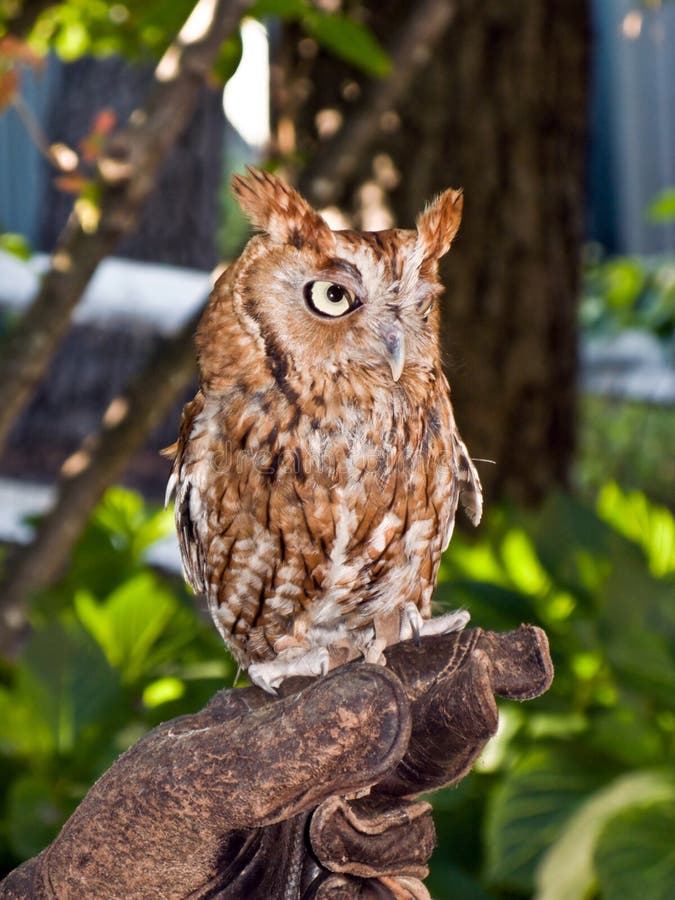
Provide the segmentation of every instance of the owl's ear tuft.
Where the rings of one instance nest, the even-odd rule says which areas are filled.
[[[275,241],[281,244],[290,244],[300,249],[306,245],[328,252],[334,245],[333,233],[325,221],[297,191],[276,175],[251,167],[247,167],[247,176],[235,174],[232,179],[232,191],[240,207],[255,228],[266,233]]]
[[[417,222],[418,240],[424,259],[438,259],[447,253],[458,230],[461,221],[463,205],[463,190],[450,188],[439,195],[418,217]]]

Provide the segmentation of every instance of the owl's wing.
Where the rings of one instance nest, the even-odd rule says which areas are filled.
[[[478,473],[465,445],[455,429],[454,435],[455,457],[457,468],[457,477],[460,483],[459,492],[459,499],[462,506],[471,521],[475,526],[479,523],[482,515],[483,505],[482,487]]]
[[[438,392],[435,403],[426,416],[427,421],[435,426],[431,430],[434,442],[431,446],[432,458],[444,460],[443,466],[427,466],[429,479],[427,489],[438,518],[439,540],[439,551],[444,553],[449,545],[454,529],[456,510],[460,504],[474,525],[480,521],[483,507],[482,489],[478,473],[457,428],[450,400],[450,393],[446,382],[446,389]]]
[[[190,440],[194,430],[195,421],[203,411],[205,400],[200,390],[193,400],[184,407],[182,415],[179,436],[175,444],[163,451],[163,455],[174,457],[173,467],[167,486],[165,501],[167,505],[175,490],[175,517],[178,540],[186,579],[197,593],[205,593],[204,561],[202,544],[199,539],[195,517],[195,498],[193,492],[192,474],[196,464],[201,461],[195,456],[196,444]]]
[[[440,426],[437,432],[437,452],[443,457],[450,448],[452,454],[451,473],[453,498],[451,502],[452,511],[448,531],[443,542],[443,549],[447,549],[452,533],[454,514],[459,502],[473,524],[477,525],[482,517],[483,503],[482,487],[477,470],[459,433],[455,420],[450,398],[450,389],[443,375],[440,383],[437,398],[437,413]]]

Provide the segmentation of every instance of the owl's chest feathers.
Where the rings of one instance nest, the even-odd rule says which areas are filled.
[[[265,622],[281,621],[301,593],[309,602],[312,627],[332,629],[348,609],[356,610],[350,626],[358,629],[371,621],[375,611],[393,610],[405,595],[427,615],[440,553],[441,536],[454,509],[445,474],[439,478],[435,455],[444,445],[442,405],[450,400],[433,393],[426,407],[412,408],[402,392],[363,403],[343,390],[341,394],[311,383],[295,404],[273,386],[251,387],[237,383],[216,396],[208,396],[192,427],[191,511],[208,569],[228,546],[232,578],[211,583],[220,603],[233,591],[236,596],[248,591],[249,569],[257,568],[255,598],[264,593]]]
[[[304,389],[280,390],[274,384],[255,389],[237,384],[217,397],[207,400],[202,417],[209,437],[209,454],[227,458],[235,475],[249,469],[256,471],[270,488],[301,486],[305,498],[312,486],[343,488],[372,475],[371,493],[380,485],[385,494],[391,478],[404,476],[404,466],[425,466],[431,445],[439,443],[438,417],[434,410],[411,407],[406,397],[399,394],[360,397],[354,392],[312,379]]]

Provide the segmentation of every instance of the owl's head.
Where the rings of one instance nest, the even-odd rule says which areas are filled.
[[[447,189],[419,216],[414,230],[395,229],[377,232],[334,231],[297,191],[272,174],[249,168],[247,177],[235,175],[232,188],[240,206],[260,234],[251,239],[232,273],[232,302],[241,326],[263,343],[268,356],[284,358],[286,364],[300,372],[322,371],[351,378],[362,377],[391,385],[433,370],[438,364],[439,314],[436,301],[442,289],[438,279],[438,259],[448,251],[459,226],[462,207],[462,191]]]

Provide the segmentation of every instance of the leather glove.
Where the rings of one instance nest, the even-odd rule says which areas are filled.
[[[220,691],[201,712],[162,724],[131,748],[97,781],[51,846],[10,874],[0,886],[0,896],[40,898],[227,898],[231,900],[329,900],[429,898],[422,882],[435,841],[430,805],[413,797],[463,777],[498,724],[494,693],[523,700],[545,691],[553,677],[545,637],[539,629],[524,626],[508,634],[484,633],[479,629],[399,644],[386,650],[387,668],[354,661],[319,679],[288,679],[275,698],[255,687]]]

